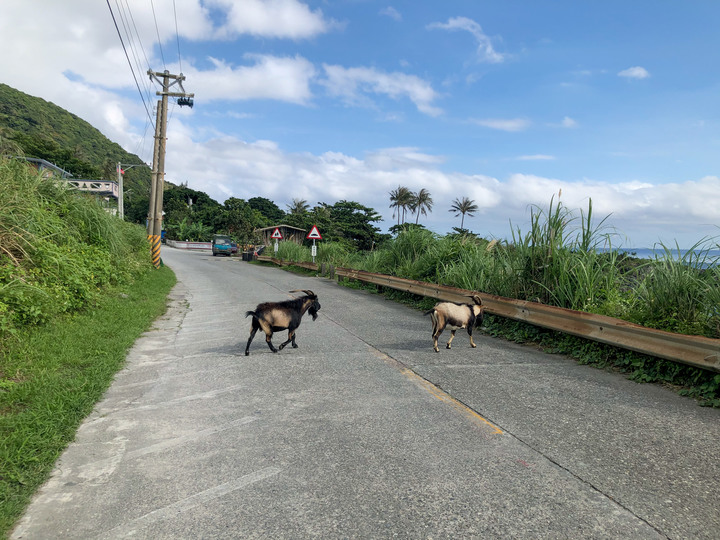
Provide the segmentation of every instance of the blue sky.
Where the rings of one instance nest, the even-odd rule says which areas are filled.
[[[168,127],[167,180],[204,191],[221,203],[229,197],[267,197],[284,209],[295,198],[314,203],[353,199],[380,212],[384,231],[394,223],[388,192],[402,184],[414,191],[428,188],[435,202],[431,213],[419,221],[442,235],[460,222],[449,210],[454,198],[470,197],[481,209],[464,223],[474,232],[490,238],[508,238],[512,227],[527,230],[531,206],[547,207],[552,197],[579,213],[592,198],[594,214],[618,231],[612,243],[629,247],[651,247],[658,242],[685,247],[720,233],[719,123],[720,68],[719,3],[714,1],[585,1],[488,0],[433,2],[257,0],[110,0],[142,91],[137,88],[106,3],[89,0],[4,0],[0,5],[0,31],[8,52],[0,57],[0,82],[53,102],[78,115],[148,162],[152,160],[152,134],[143,100],[152,108],[157,98],[145,72],[149,68],[186,74],[185,91],[196,93],[194,109],[173,107]]]

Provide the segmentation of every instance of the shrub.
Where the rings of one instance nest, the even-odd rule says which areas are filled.
[[[69,189],[61,183],[42,177],[21,160],[0,159],[0,281],[0,334],[12,334],[16,328],[42,324],[58,314],[80,310],[92,303],[105,287],[131,282],[138,274],[150,268],[150,254],[145,232],[140,226],[126,223],[109,214],[90,196]]]

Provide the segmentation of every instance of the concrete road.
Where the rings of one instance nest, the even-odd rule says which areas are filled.
[[[470,349],[466,335],[459,333],[451,350],[431,351],[430,320],[418,312],[365,292],[347,289],[321,278],[303,277],[230,259],[164,248],[163,259],[179,276],[169,312],[132,348],[125,368],[83,426],[12,535],[15,539],[110,538],[182,539],[187,538],[720,538],[720,410],[705,409],[660,387],[632,383],[618,375],[575,364],[572,360],[482,336],[475,337],[479,348]],[[243,313],[262,301],[287,299],[291,289],[313,289],[323,305],[317,322],[305,317],[297,333],[298,348],[272,354],[258,334],[247,357],[243,353],[250,326]]]

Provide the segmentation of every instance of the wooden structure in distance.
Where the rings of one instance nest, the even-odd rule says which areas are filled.
[[[254,230],[253,232],[257,235],[260,236],[264,245],[271,245],[275,242],[271,237],[274,231],[278,229],[282,235],[283,241],[292,241],[301,246],[305,238],[306,230],[290,226],[285,224],[281,224]]]

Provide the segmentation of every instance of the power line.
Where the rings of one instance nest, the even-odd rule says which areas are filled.
[[[106,0],[110,12],[117,32],[127,60],[137,87],[139,93],[148,117],[152,124],[152,117],[145,101],[144,97],[137,79],[124,42],[114,14],[109,0]]]
[[[134,154],[140,156],[145,152],[145,143],[147,140],[147,135],[148,129],[151,124],[146,118],[144,131],[142,137],[138,141],[137,145],[136,145]]]
[[[138,70],[141,73],[150,67],[146,52],[131,9],[128,0],[115,0],[118,7],[120,17],[126,30],[126,34],[129,43],[128,47],[132,50]],[[138,142],[138,147],[135,153],[140,156],[140,148],[144,147],[144,143],[146,139],[148,127],[152,118],[146,118],[145,127],[142,137]],[[153,99],[153,89],[150,80],[145,80],[144,88],[148,103],[152,103]],[[137,50],[138,45],[140,50],[145,61],[144,69]]]
[[[154,2],[151,0],[150,2],[151,4],[156,31],[157,36],[158,40],[158,44],[164,69],[168,69],[167,68],[164,57],[162,46],[162,42],[160,37],[158,25],[154,7]]]
[[[141,64],[130,28],[130,23],[126,14],[127,12],[132,20],[132,15],[126,1],[125,6],[117,0],[115,0],[119,18],[125,31],[125,35],[127,40],[127,48],[130,50],[135,61],[135,66],[141,74],[144,70]],[[148,96],[148,101],[151,101],[150,85],[147,81],[144,88],[147,98]],[[142,43],[140,42],[140,47],[142,51]]]
[[[127,7],[127,12],[129,13],[133,28],[134,28],[137,39],[144,57],[146,65],[145,68],[149,68],[150,64],[146,54],[135,22],[132,12],[128,3],[128,0],[124,0]]]
[[[175,28],[177,44],[178,52],[178,56],[179,70],[182,74],[182,66],[180,50],[179,33],[178,31],[177,18],[176,4],[175,0],[173,0],[173,7],[175,22]]]

